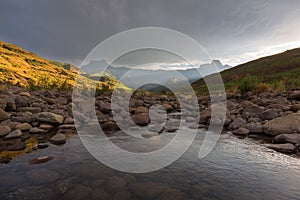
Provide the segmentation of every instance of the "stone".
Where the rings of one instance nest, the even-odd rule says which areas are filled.
[[[7,150],[10,151],[20,151],[25,149],[26,147],[26,146],[25,142],[21,141],[19,141],[12,144],[13,145],[8,146]]]
[[[33,159],[29,161],[29,164],[39,164],[47,162],[53,159],[55,157],[53,156],[44,156],[40,157]]]
[[[0,123],[2,127],[3,126],[7,126],[11,128],[12,130],[15,129],[16,125],[21,124],[18,122],[14,122],[9,119],[4,121],[3,121]]]
[[[53,144],[58,145],[65,144],[66,142],[66,138],[64,134],[58,133],[60,134],[57,134],[50,138],[50,142]]]
[[[278,113],[276,109],[269,109],[265,111],[264,111],[260,114],[260,118],[263,120],[271,120],[277,117],[278,115]]]
[[[148,113],[148,109],[146,107],[140,106],[136,108],[135,113],[135,114],[144,113]]]
[[[99,109],[101,112],[107,114],[111,112],[111,107],[110,103],[104,102],[100,102]]]
[[[74,119],[70,117],[68,117],[64,120],[64,124],[73,124],[74,123]]]
[[[261,123],[257,122],[251,122],[253,123],[248,123],[242,126],[242,127],[247,129],[252,133],[262,133],[263,131],[263,127]]]
[[[14,99],[7,99],[6,102],[6,106],[5,110],[8,111],[14,111],[18,108],[16,108],[16,103]]]
[[[150,119],[148,115],[149,114],[143,113],[139,113],[141,114],[136,114],[131,116],[132,119],[134,123],[138,124],[136,125],[144,126],[148,125],[150,123]]]
[[[11,132],[11,128],[8,126],[0,126],[0,137],[3,137],[7,135]]]
[[[121,177],[115,176],[111,177],[110,176],[107,180],[106,185],[106,191],[110,193],[114,193],[124,190],[124,188],[125,188],[127,184],[125,180]]]
[[[297,150],[296,146],[290,143],[285,143],[287,144],[269,144],[265,145],[266,147],[282,153],[290,154],[298,152],[297,151]]]
[[[246,123],[245,120],[244,120],[241,118],[237,118],[233,120],[233,122],[229,125],[229,129],[233,130],[238,128],[245,124]]]
[[[244,112],[249,112],[247,113],[254,114],[255,116],[259,116],[263,111],[264,110],[260,107],[254,104],[250,105],[249,105],[245,107]]]
[[[41,108],[39,107],[20,107],[16,110],[19,112],[29,112],[35,114],[40,113],[41,112]]]
[[[15,129],[20,129],[18,130],[25,131],[30,130],[32,127],[29,123],[24,123],[16,125]]]
[[[15,130],[13,131],[7,135],[6,134],[5,139],[12,139],[17,138],[22,136],[22,134],[21,130]]]
[[[4,121],[5,120],[10,119],[10,114],[1,109],[0,110],[0,121]]]
[[[32,134],[39,134],[47,132],[46,131],[46,130],[35,127],[32,128],[28,131]]]
[[[290,99],[296,100],[300,100],[300,91],[295,91],[294,93],[290,95]]]
[[[113,121],[108,121],[101,124],[101,126],[102,130],[105,131],[110,132],[114,132],[120,130],[120,129],[117,124]]]
[[[4,99],[0,98],[0,109],[5,110],[6,106],[7,106],[7,103],[6,99]]]
[[[49,147],[49,144],[45,143],[38,143],[38,147],[37,145],[38,149],[44,149]]]
[[[49,130],[53,129],[54,127],[54,125],[48,124],[41,124],[39,127],[40,129]]]
[[[36,119],[40,122],[43,122],[53,124],[62,124],[64,120],[63,116],[59,115],[49,112],[41,112],[36,115]]]
[[[20,92],[19,95],[21,96],[30,97],[31,96],[30,93],[26,92]]]
[[[300,144],[300,134],[283,134],[279,135],[274,138],[273,138],[272,142],[278,144],[292,143],[293,144]]]
[[[233,131],[234,136],[235,135],[242,136],[247,136],[250,131],[248,129],[242,128],[241,127]]]
[[[150,138],[158,135],[158,133],[152,132],[144,132],[143,134],[142,132],[142,137],[146,138]]]
[[[267,123],[263,125],[263,129],[266,134],[273,135],[289,134],[296,133],[300,133],[300,113],[295,113],[284,116],[276,118],[267,122]]]

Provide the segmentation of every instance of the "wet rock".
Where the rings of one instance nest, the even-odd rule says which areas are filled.
[[[116,192],[124,190],[124,188],[125,188],[127,184],[125,180],[123,178],[115,176],[108,178],[106,184],[106,191],[110,193],[116,193]]]
[[[15,129],[20,129],[18,130],[25,131],[30,130],[32,127],[29,123],[24,123],[16,125]]]
[[[288,153],[286,154],[296,153],[297,151],[297,150],[296,146],[290,143],[286,143],[288,144],[269,144],[265,145],[266,147],[282,153]]]
[[[159,195],[163,194],[169,187],[166,185],[160,183],[148,182],[143,182],[141,183],[136,183],[129,185],[129,189],[133,194],[135,196],[142,199],[148,199],[150,200],[155,199],[159,197]]]
[[[38,145],[38,149],[44,149],[49,147],[49,144],[45,143],[39,143]]]
[[[10,119],[10,114],[1,109],[0,110],[0,121],[4,121],[5,120]]]
[[[62,124],[64,120],[63,116],[59,115],[49,112],[41,112],[36,115],[36,119],[40,122],[43,122],[53,124]]]
[[[0,126],[0,137],[3,137],[7,135],[11,132],[11,128],[8,126]]]
[[[53,156],[44,156],[40,157],[33,159],[29,161],[29,164],[39,164],[47,162],[53,159],[55,157]]]
[[[66,142],[66,138],[64,134],[58,133],[60,134],[57,134],[50,138],[50,142],[53,144],[58,145],[65,144]]]
[[[263,120],[271,120],[277,117],[278,115],[278,113],[276,109],[269,109],[265,111],[264,111],[260,114],[260,118]]]
[[[229,125],[229,129],[233,130],[238,128],[245,124],[246,123],[245,120],[244,120],[241,118],[238,118],[234,119],[234,121]]]
[[[234,136],[235,135],[242,136],[247,136],[248,135],[250,131],[247,129],[243,128],[239,128],[233,131]]]
[[[266,134],[272,135],[289,134],[296,133],[300,133],[300,113],[295,113],[285,116],[276,118],[264,124],[263,129]]]
[[[300,144],[300,134],[282,134],[280,135],[279,135],[274,138],[273,138],[272,142],[275,143],[283,144],[288,143],[296,144]]]
[[[22,136],[22,134],[21,130],[15,130],[13,131],[7,135],[6,134],[5,139],[12,139],[17,138]]]

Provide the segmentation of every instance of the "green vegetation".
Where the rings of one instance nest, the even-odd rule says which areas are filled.
[[[231,92],[238,93],[245,93],[251,91],[254,93],[261,93],[270,90],[275,90],[279,91],[292,89],[295,88],[300,87],[300,48],[296,49],[290,50],[283,53],[263,58],[246,63],[220,73],[223,79],[226,90]],[[206,86],[202,79],[197,81],[192,84],[194,89],[199,93],[208,93]],[[214,74],[208,77],[213,78]]]

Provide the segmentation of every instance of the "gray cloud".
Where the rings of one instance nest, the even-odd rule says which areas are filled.
[[[33,0],[1,0],[0,5],[0,39],[13,43],[47,58],[71,62],[78,65],[90,50],[94,48],[98,43],[115,34],[132,28],[148,26],[155,26],[173,29],[184,33],[194,38],[205,47],[213,58],[217,58],[230,60],[234,56],[242,55],[246,53],[259,51],[266,47],[299,40],[300,24],[299,8],[300,0],[255,0],[251,1],[245,0],[209,0],[205,1],[193,0],[154,0],[150,1],[142,0],[52,0],[45,1]]]

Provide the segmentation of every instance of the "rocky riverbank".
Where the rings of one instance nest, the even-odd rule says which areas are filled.
[[[72,111],[72,106],[86,106],[80,102],[72,102],[72,92],[44,91],[26,91],[21,88],[16,87],[12,87],[7,90],[0,90],[0,158],[2,163],[8,163],[13,156],[18,154],[49,147],[49,143],[56,145],[62,145],[66,142],[68,137],[76,133]],[[259,139],[263,138],[267,138],[264,145],[279,152],[290,154],[297,154],[300,146],[300,91],[289,91],[285,92],[269,92],[258,95],[247,93],[243,95],[239,95],[227,94],[227,106],[224,133],[231,133],[241,138],[250,137]],[[180,111],[180,106],[176,98],[170,96],[162,95],[139,94],[132,96],[129,111],[134,122],[140,126],[144,126],[150,123],[150,118],[148,112],[151,105],[156,104],[162,105],[168,113],[174,113]],[[96,96],[96,114],[99,122],[103,130],[108,134],[120,130],[113,118],[109,95]],[[202,96],[197,98],[200,106],[200,115],[199,126],[194,128],[205,129],[215,119],[211,119],[211,113],[210,98],[207,96]],[[144,137],[150,137],[164,132],[176,132],[178,125],[169,120],[163,127],[157,126],[151,127]],[[44,157],[31,163],[37,163],[51,160],[51,157]],[[186,120],[193,121],[192,117],[187,117]],[[122,116],[126,119],[126,115],[119,113]]]

